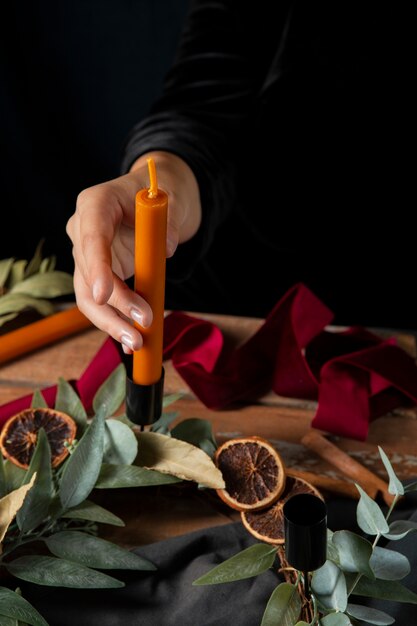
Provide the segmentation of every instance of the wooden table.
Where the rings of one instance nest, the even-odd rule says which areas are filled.
[[[336,470],[300,444],[301,437],[308,429],[316,407],[315,403],[283,398],[271,393],[262,398],[257,404],[236,409],[221,411],[210,410],[203,406],[176,372],[169,361],[165,365],[166,376],[165,393],[180,392],[183,396],[168,408],[180,412],[177,421],[190,417],[210,419],[217,442],[241,435],[258,435],[269,439],[281,454],[287,466],[340,480],[346,480]],[[133,547],[202,528],[226,523],[240,519],[239,514],[230,509],[210,490],[198,490],[195,484],[181,483],[177,485],[150,488],[108,490],[96,493],[96,500],[124,519],[127,525],[123,528],[102,526],[101,535],[126,546]],[[78,379],[106,338],[104,333],[94,328],[23,357],[0,367],[0,404],[56,383],[58,376],[68,379]],[[331,438],[341,448],[385,479],[386,475],[377,450],[378,444],[385,450],[400,478],[404,479],[417,476],[417,410],[413,408],[396,411],[372,422],[367,442],[337,437]],[[217,324],[229,341],[236,345],[244,341],[262,324],[262,320],[226,316],[206,315],[194,314]],[[410,353],[415,354],[415,341],[413,335],[399,334],[399,341]]]

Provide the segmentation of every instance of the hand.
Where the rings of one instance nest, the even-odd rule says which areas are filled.
[[[152,311],[148,303],[136,293],[128,288],[125,281],[134,274],[134,225],[135,197],[138,190],[149,186],[147,159],[152,156],[157,167],[158,185],[168,196],[167,257],[171,257],[179,244],[188,240],[197,232],[201,222],[201,207],[198,186],[193,172],[185,162],[175,155],[163,152],[154,152],[142,156],[134,163],[129,173],[113,180],[83,190],[78,197],[75,212],[67,222],[67,233],[73,243],[75,296],[78,307],[95,325],[121,343],[125,352],[129,353],[142,347],[142,334],[132,325],[133,320],[145,328],[152,324]]]

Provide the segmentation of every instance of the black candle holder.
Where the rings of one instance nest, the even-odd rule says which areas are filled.
[[[142,431],[146,425],[151,425],[161,417],[163,405],[164,377],[165,372],[163,366],[162,368],[160,380],[152,384],[146,385],[135,383],[132,378],[132,371],[133,367],[132,358],[127,358],[125,354],[123,358],[127,373],[126,384],[126,414],[128,419],[135,424],[139,425]]]
[[[310,598],[309,573],[318,569],[325,563],[327,556],[327,506],[321,498],[311,494],[297,494],[290,498],[283,507],[285,540],[285,552],[288,563],[304,575],[304,590],[306,598]]]

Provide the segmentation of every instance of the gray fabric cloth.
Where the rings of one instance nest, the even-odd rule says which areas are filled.
[[[256,542],[239,522],[191,533],[142,547],[136,552],[158,566],[156,572],[112,572],[116,577],[126,582],[126,587],[119,590],[71,590],[44,588],[31,585],[21,585],[25,597],[30,600],[52,626],[211,626],[227,626],[232,623],[241,626],[259,626],[269,597],[280,579],[273,569],[251,579],[213,586],[192,586],[192,582],[218,564]],[[350,499],[333,499],[328,504],[328,527],[333,530],[348,529],[358,532],[356,524],[356,504]],[[368,601],[364,598],[351,599],[358,604],[368,604],[385,611],[396,618],[396,626],[410,626],[417,623],[417,605],[377,601]],[[410,589],[417,593],[417,553],[414,533],[399,542],[392,542],[386,546],[402,552],[410,559],[412,571],[402,582]],[[417,494],[412,494],[395,512],[392,519],[417,519]]]

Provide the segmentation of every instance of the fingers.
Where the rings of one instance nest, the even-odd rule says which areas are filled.
[[[106,303],[98,304],[94,299],[88,286],[85,282],[80,271],[76,268],[74,272],[74,285],[78,307],[82,313],[92,321],[94,325],[121,343],[126,352],[141,349],[143,341],[139,330],[133,324],[134,320],[145,328],[152,323],[152,312],[150,306],[137,294],[131,291],[117,276],[113,276],[113,287],[110,297]]]

